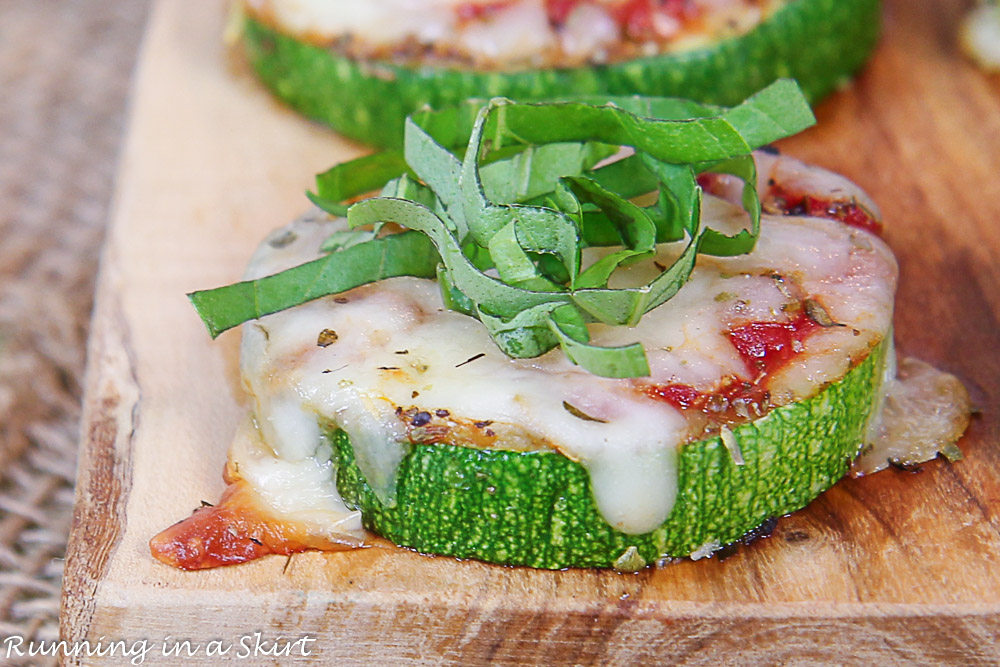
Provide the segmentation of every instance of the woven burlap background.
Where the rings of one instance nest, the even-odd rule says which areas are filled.
[[[146,0],[0,0],[0,635],[49,640],[57,638],[62,562],[71,516],[85,343],[100,245],[108,215],[118,152],[124,132],[128,91],[148,6]]]

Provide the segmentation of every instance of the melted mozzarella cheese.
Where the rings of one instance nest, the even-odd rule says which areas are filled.
[[[377,43],[390,43],[413,37],[429,43],[452,31],[457,18],[454,9],[459,0],[382,0],[378,1],[336,0],[247,0],[247,5],[252,9],[272,14],[287,31],[298,34],[315,34],[328,38],[344,35],[358,35]]]
[[[450,420],[488,425],[487,442],[510,448],[551,448],[582,464],[588,472],[597,506],[608,523],[627,533],[640,534],[657,528],[669,515],[676,493],[677,446],[703,435],[686,412],[648,397],[642,389],[652,383],[682,383],[710,392],[727,376],[752,376],[726,333],[741,322],[787,322],[785,307],[807,296],[821,301],[840,326],[823,329],[805,339],[804,350],[767,385],[779,404],[808,397],[842,375],[889,332],[897,267],[889,250],[876,236],[824,219],[765,216],[761,237],[752,256],[701,259],[690,280],[673,299],[646,315],[635,328],[592,326],[593,341],[607,346],[642,341],[653,373],[648,379],[618,380],[596,377],[571,364],[559,349],[535,359],[513,360],[500,353],[477,320],[443,308],[435,282],[412,278],[391,279],[263,318],[245,327],[242,354],[244,383],[256,401],[256,417],[275,458],[299,467],[320,501],[304,510],[327,512],[332,522],[345,519],[326,500],[336,495],[332,473],[318,491],[313,473],[329,459],[328,447],[317,421],[336,423],[351,436],[360,469],[381,499],[391,502],[397,465],[406,452],[408,435],[398,410],[447,411]],[[343,224],[318,213],[304,217],[263,244],[252,261],[247,278],[261,277],[313,258],[322,240]],[[661,247],[658,258],[632,267],[625,281],[645,281],[680,251],[676,245]],[[715,199],[704,208],[717,227],[738,218],[729,204]],[[318,335],[327,329],[336,332],[336,342],[320,347]],[[583,420],[566,405],[599,421]]]
[[[267,445],[254,424],[248,420],[237,433],[229,453],[229,475],[246,481],[275,518],[304,525],[308,534],[330,536],[347,534],[359,537],[363,535],[360,512],[346,507],[331,481],[335,480],[335,469],[330,457],[329,445],[318,445],[311,455],[298,458],[275,455],[275,450]],[[294,426],[287,433],[280,425],[276,430],[284,436],[292,435],[295,430]],[[269,415],[280,423],[282,416]],[[312,427],[317,428],[314,415],[311,420]],[[303,440],[302,444],[316,441]]]

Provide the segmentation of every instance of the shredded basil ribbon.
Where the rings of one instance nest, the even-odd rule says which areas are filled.
[[[387,151],[340,164],[317,177],[317,193],[308,197],[325,211],[347,218],[351,231],[336,233],[323,245],[324,257],[274,275],[189,295],[213,337],[238,324],[321,297],[393,276],[438,277],[445,305],[480,320],[498,346],[510,357],[536,357],[559,345],[570,360],[597,375],[622,378],[650,374],[641,344],[610,348],[590,344],[588,323],[634,326],[645,313],[669,300],[688,279],[699,253],[724,256],[751,252],[759,234],[760,208],[752,150],[810,126],[816,121],[796,82],[781,79],[738,106],[727,109],[671,98],[620,97],[523,104],[500,98],[437,111],[423,110],[407,118],[404,151]],[[749,215],[749,227],[731,237],[703,225],[697,174],[711,171],[734,175],[744,181],[743,206]],[[643,287],[611,288],[608,282],[618,269],[653,255],[658,242],[686,241],[676,261]],[[581,265],[583,247],[616,247],[588,266]],[[377,230],[388,221],[410,230],[380,237]],[[643,208],[630,200],[656,192],[656,203]],[[381,188],[381,195],[349,206],[344,202]],[[629,156],[607,163],[624,145],[635,150]]]

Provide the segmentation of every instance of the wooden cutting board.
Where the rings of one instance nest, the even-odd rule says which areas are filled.
[[[1000,81],[975,70],[956,54],[955,31],[964,1],[900,0],[887,1],[885,38],[873,62],[856,83],[818,107],[819,126],[783,144],[785,151],[841,172],[867,187],[885,211],[888,240],[898,253],[902,274],[896,321],[899,347],[962,376],[983,410],[960,445],[967,457],[955,465],[934,461],[915,473],[888,472],[840,483],[805,510],[781,520],[774,535],[723,561],[715,558],[626,575],[605,571],[534,571],[422,556],[394,548],[268,558],[247,565],[197,573],[175,571],[151,559],[146,540],[220,492],[226,448],[243,409],[236,368],[238,334],[228,333],[212,344],[183,294],[234,280],[260,237],[304,210],[312,175],[363,150],[294,115],[271,99],[220,42],[225,12],[220,1],[160,0],[153,13],[139,68],[113,220],[107,241],[93,326],[75,518],[65,572],[63,630],[65,639],[148,641],[146,664],[218,663],[206,654],[211,640],[248,664],[272,664],[276,659],[253,651],[257,640],[306,640],[288,648],[300,660],[418,664],[467,663],[733,663],[967,664],[1000,662],[1000,466],[998,404],[1000,357]],[[180,640],[190,640],[190,660],[163,656]]]

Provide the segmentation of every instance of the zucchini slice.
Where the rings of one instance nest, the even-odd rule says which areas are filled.
[[[634,571],[666,558],[706,554],[735,541],[769,519],[800,509],[844,476],[859,449],[879,397],[892,333],[841,379],[810,399],[778,408],[763,417],[731,429],[745,462],[740,466],[719,436],[681,446],[678,462],[678,496],[670,516],[656,531],[632,536],[612,528],[597,510],[584,467],[553,451],[520,452],[439,444],[415,445],[399,465],[395,503],[389,507],[377,498],[357,466],[349,438],[341,431],[328,427],[337,461],[337,487],[346,504],[361,510],[365,527],[402,546],[425,553],[539,568],[606,567]]]
[[[428,66],[413,68],[386,62],[355,61],[285,34],[252,17],[244,18],[243,39],[252,68],[275,95],[303,114],[329,126],[351,139],[378,146],[399,146],[405,116],[426,104],[436,108],[453,105],[469,98],[507,97],[524,100],[586,94],[677,96],[723,105],[734,104],[779,78],[796,78],[811,101],[816,101],[846,81],[866,61],[878,39],[881,6],[879,0],[794,0],[745,35],[724,40],[712,47],[646,57],[610,65],[557,69],[527,70],[507,73]]]

